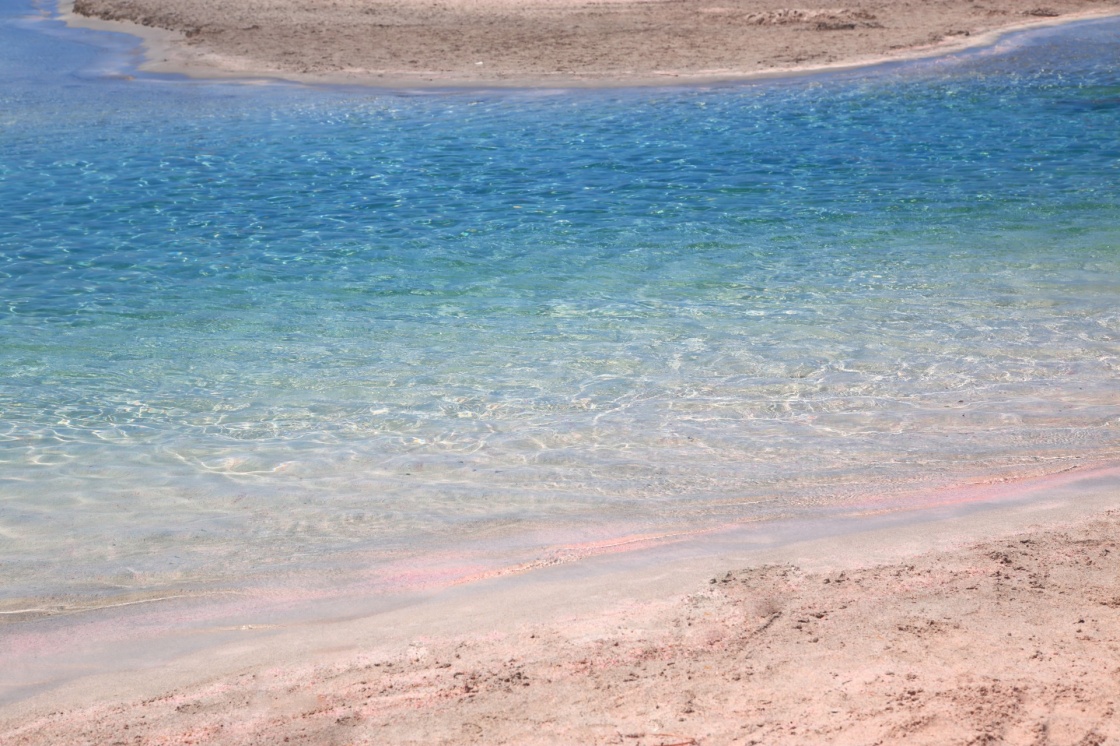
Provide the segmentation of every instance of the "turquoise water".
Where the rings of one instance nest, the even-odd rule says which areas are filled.
[[[1040,474],[1120,455],[1120,21],[1094,22],[1010,37],[990,50],[855,73],[711,88],[607,91],[399,92],[207,83],[109,75],[131,48],[126,38],[69,32],[7,1],[0,16],[0,498],[0,594],[12,598],[247,581],[302,567],[345,568],[351,556],[394,558],[468,541],[517,544],[531,557],[533,531],[603,536],[896,505],[922,490],[988,475]]]

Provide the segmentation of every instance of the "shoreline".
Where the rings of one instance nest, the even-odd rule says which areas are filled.
[[[641,72],[594,71],[570,72],[559,71],[520,73],[503,70],[422,70],[418,71],[359,69],[302,72],[278,67],[251,56],[236,57],[209,49],[201,31],[192,33],[137,23],[127,19],[107,20],[74,12],[74,0],[60,0],[54,16],[69,27],[126,34],[138,38],[140,59],[134,70],[151,74],[183,76],[195,80],[206,80],[366,87],[390,89],[600,89],[722,85],[869,69],[877,66],[935,58],[989,47],[1011,34],[1086,21],[1103,20],[1120,15],[1120,5],[1029,19],[1015,18],[977,33],[963,32],[918,45],[906,45],[886,53],[850,54],[826,63],[803,62],[752,69],[652,70]],[[567,0],[579,3],[591,0]]]
[[[905,735],[922,743],[961,743],[995,729],[1007,734],[1049,728],[1054,744],[1120,736],[1107,681],[1120,644],[1120,550],[1120,499],[1114,467],[1035,484],[1010,485],[986,502],[940,506],[914,515],[859,519],[857,529],[815,536],[764,528],[747,542],[742,533],[703,539],[690,549],[657,547],[471,583],[364,617],[281,626],[245,625],[217,645],[173,657],[158,668],[87,676],[4,707],[0,729],[12,744],[112,740],[128,730],[137,743],[162,743],[187,737],[206,743],[250,743],[266,734],[298,743],[450,742],[471,734],[495,743],[546,743],[578,738],[583,742],[665,744],[657,733],[676,733],[695,743],[738,743],[742,726],[765,743],[848,742]],[[977,701],[998,709],[992,722],[973,722]],[[1015,656],[997,641],[1013,636]],[[808,724],[801,730],[787,731],[791,720]]]
[[[231,575],[229,599],[171,593],[67,613],[24,607],[0,629],[0,653],[8,673],[0,692],[0,740],[30,746],[46,743],[287,743],[591,743],[666,746],[709,744],[895,743],[936,744],[1013,743],[1102,745],[1120,739],[1116,686],[1120,645],[1120,468],[1115,454],[1091,462],[1078,440],[1062,441],[1071,459],[1034,478],[992,471],[910,492],[878,486],[860,472],[850,482],[862,488],[862,500],[800,520],[788,516],[685,535],[627,533],[596,542],[558,530],[535,537],[557,556],[517,565],[481,539],[471,550],[415,555],[385,571],[348,556],[365,574],[325,577],[325,563],[306,563],[253,588],[254,570]],[[1111,428],[1116,400],[1108,386],[1090,401],[1112,407],[1091,426]],[[399,581],[400,596],[378,596],[382,574]],[[39,686],[4,701],[21,677]]]
[[[597,583],[612,572],[625,574],[624,586],[643,581],[653,563],[670,562],[684,569],[675,582],[660,586],[660,595],[671,595],[704,575],[732,566],[752,565],[804,543],[836,541],[880,533],[890,537],[947,523],[969,513],[1018,515],[1051,495],[1090,482],[1120,483],[1120,462],[1106,460],[1070,465],[1054,471],[1023,474],[996,473],[900,493],[867,492],[864,501],[816,515],[781,515],[675,530],[649,531],[623,526],[597,533],[552,531],[533,538],[517,550],[476,542],[386,559],[359,553],[338,558],[329,580],[310,567],[299,572],[289,568],[278,574],[216,579],[211,582],[164,582],[110,594],[63,591],[49,596],[24,598],[0,605],[0,657],[8,658],[11,677],[0,689],[0,710],[61,686],[100,671],[112,671],[111,678],[179,656],[195,655],[226,644],[230,633],[247,630],[269,633],[357,618],[372,619],[392,610],[476,594],[485,599],[494,589],[541,581],[545,585],[572,573]],[[67,639],[76,633],[88,641],[55,649],[46,641]],[[864,553],[878,552],[865,544]]]
[[[1054,491],[1095,479],[1120,483],[1120,462],[1098,461],[1030,475],[998,473],[904,493],[867,493],[865,501],[815,516],[777,516],[690,529],[655,532],[630,530],[571,534],[556,531],[536,537],[515,552],[478,542],[445,548],[435,553],[413,553],[389,560],[359,553],[340,559],[329,581],[312,568],[266,576],[214,579],[211,583],[165,582],[106,595],[64,591],[47,596],[12,599],[0,606],[0,657],[9,659],[9,678],[0,689],[0,710],[61,686],[102,670],[121,675],[177,657],[195,655],[227,643],[230,635],[246,630],[267,633],[356,618],[371,619],[392,610],[475,593],[485,598],[493,588],[589,572],[592,579],[628,566],[626,585],[648,572],[650,562],[671,562],[692,569],[661,591],[666,595],[721,567],[756,563],[757,558],[811,540],[829,540],[940,523],[968,512],[1015,512]],[[64,640],[79,633],[86,643],[51,646],[49,640]]]

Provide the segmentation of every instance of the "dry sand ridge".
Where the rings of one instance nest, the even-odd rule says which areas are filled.
[[[124,27],[148,38],[148,70],[203,75],[267,75],[300,80],[404,86],[503,85],[632,85],[737,79],[770,72],[854,64],[972,44],[992,30],[1089,15],[1120,13],[1120,0],[1047,0],[1044,5],[1013,0],[858,0],[840,5],[827,0],[791,6],[784,0],[271,0],[74,0],[70,22],[89,25],[89,19],[136,24]]]

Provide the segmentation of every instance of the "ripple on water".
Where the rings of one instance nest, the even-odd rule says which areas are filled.
[[[1116,23],[1112,21],[1017,38],[1002,49],[864,74],[702,90],[581,92],[552,96],[464,93],[414,98],[378,93],[70,78],[93,54],[66,41],[6,27],[0,162],[0,526],[0,559],[15,595],[121,580],[122,566],[142,581],[236,576],[354,550],[393,552],[489,534],[491,527],[690,526],[826,510],[979,473],[1032,473],[1116,455],[1120,268],[1117,193]]]

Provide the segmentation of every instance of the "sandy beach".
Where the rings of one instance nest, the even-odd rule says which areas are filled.
[[[716,744],[1009,744],[1098,746],[1120,743],[1120,467],[1116,459],[1115,316],[1105,287],[1103,309],[1068,302],[1068,316],[1100,317],[1088,332],[1053,334],[1080,344],[1074,356],[1033,359],[1049,337],[1021,340],[1015,356],[962,353],[916,374],[885,367],[889,375],[939,382],[935,393],[907,389],[908,411],[853,406],[835,439],[850,442],[879,426],[890,448],[877,451],[902,464],[922,458],[920,436],[938,434],[945,465],[915,487],[835,469],[851,498],[804,512],[711,520],[679,534],[613,535],[593,546],[559,538],[539,560],[494,568],[450,549],[438,568],[419,552],[330,594],[306,582],[343,554],[316,554],[313,538],[331,527],[303,506],[320,493],[309,487],[295,508],[264,504],[246,515],[244,526],[293,551],[259,586],[237,586],[237,567],[218,579],[133,571],[129,554],[110,558],[119,575],[96,578],[98,594],[19,596],[0,608],[0,653],[10,678],[0,692],[0,744],[20,746],[51,744],[620,744],[626,746],[712,746]],[[859,1],[841,6],[760,1],[408,0],[401,2],[253,0],[78,0],[62,14],[74,25],[136,33],[145,40],[144,70],[208,77],[259,78],[382,86],[626,86],[724,81],[932,54],[982,43],[1007,29],[1120,13],[1120,0]],[[965,356],[991,362],[994,405],[981,411],[931,372],[960,369]],[[151,510],[151,522],[172,548],[206,540],[189,520],[208,493],[181,495],[170,488],[182,513]],[[151,194],[96,203],[74,220],[94,224],[115,206],[139,227],[167,204],[155,180]],[[174,181],[186,203],[209,200],[219,218],[269,215],[252,200],[232,211],[229,191],[204,192],[222,177]],[[981,440],[1038,431],[1047,437],[1016,444],[1016,460],[978,477]],[[998,389],[1019,365],[1045,365],[1026,411]],[[1068,297],[1101,275],[1116,246],[1103,237],[1091,258],[1080,258]],[[277,169],[256,150],[232,170],[252,197]],[[946,338],[960,344],[960,329],[987,344],[1002,331],[962,313],[948,318]],[[1111,88],[1090,101],[1052,101],[1063,117],[1112,110]],[[392,483],[423,484],[439,473],[410,452]],[[109,538],[128,519],[126,494],[100,507]],[[175,176],[220,162],[200,146],[167,169]],[[408,592],[396,596],[359,583],[378,572],[397,573]],[[894,428],[923,398],[937,427]],[[131,186],[156,148],[145,148],[111,183]],[[283,464],[221,475],[239,486],[289,468]],[[492,535],[508,537],[530,522],[511,507]],[[298,526],[265,530],[272,513],[286,510]],[[888,398],[869,389],[828,398],[872,402]],[[292,205],[306,200],[305,171],[295,170]],[[271,554],[248,555],[245,565],[264,577]],[[143,245],[171,240],[162,226],[136,238]],[[818,453],[786,459],[793,478]],[[298,88],[228,86],[242,91],[306,93]],[[58,564],[80,566],[84,556],[57,550]],[[235,252],[221,243],[207,265],[219,265]],[[1054,383],[1066,378],[1091,390],[1074,395]],[[1100,193],[1068,180],[1105,205],[1111,169]],[[142,86],[132,80],[94,78],[92,85]],[[169,363],[159,362],[150,378],[164,383]],[[235,460],[196,458],[214,471]],[[44,461],[40,481],[66,467]],[[966,308],[972,296],[937,290]],[[165,292],[191,290],[177,274]],[[47,196],[67,184],[52,171]],[[258,457],[262,441],[246,440],[245,452]],[[393,514],[373,504],[370,523]],[[262,231],[260,245],[275,248],[281,241]],[[905,291],[868,300],[895,304]],[[1006,282],[1008,299],[1029,286]],[[106,469],[105,485],[128,481]],[[83,234],[76,243],[116,243]],[[742,429],[778,419],[742,419]],[[823,408],[794,423],[808,427]],[[122,440],[116,458],[137,447]],[[61,88],[59,109],[74,99]],[[839,363],[862,359],[846,349]],[[228,532],[244,542],[242,523]]]
[[[756,549],[742,566],[698,554],[655,552],[546,570],[438,594],[425,603],[365,618],[266,632],[152,670],[91,677],[9,709],[0,730],[8,744],[259,744],[488,743],[689,744],[911,743],[924,744],[1107,744],[1120,738],[1117,702],[1120,695],[1120,551],[1115,468],[1097,468],[997,487],[986,503],[865,523],[857,531]],[[706,551],[719,554],[744,536],[706,539]]]
[[[1119,12],[1117,0],[1054,0],[1041,5],[1011,0],[916,2],[861,0],[849,3],[809,2],[791,6],[783,0],[674,1],[624,0],[456,0],[385,2],[346,0],[311,5],[293,0],[265,0],[231,3],[214,0],[76,0],[67,16],[71,24],[122,30],[142,36],[147,43],[145,69],[156,72],[179,72],[197,76],[265,76],[308,81],[403,86],[581,86],[638,85],[731,80],[792,71],[865,64],[885,59],[934,54],[991,41],[990,32]]]

